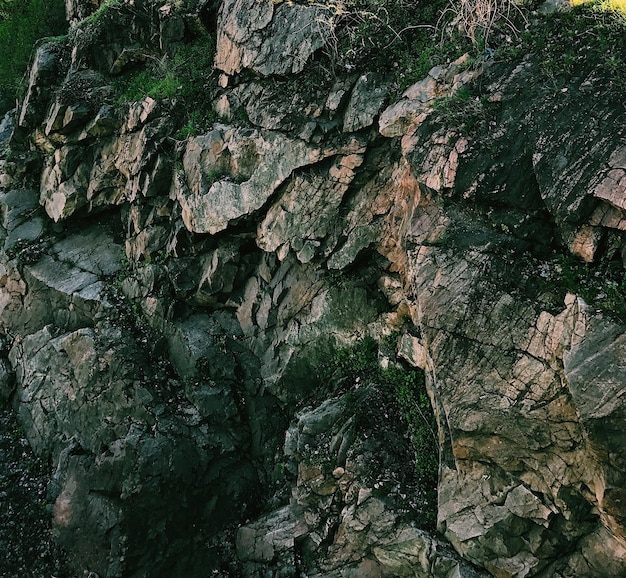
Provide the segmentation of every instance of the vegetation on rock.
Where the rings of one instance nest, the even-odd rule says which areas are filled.
[[[205,34],[177,48],[173,56],[166,54],[160,58],[148,57],[146,65],[137,69],[131,70],[113,80],[119,96],[117,104],[139,101],[147,96],[154,99],[176,99],[179,108],[183,113],[183,125],[178,135],[181,139],[196,134],[209,128],[216,118],[213,108],[213,101],[216,95],[216,77],[212,66],[215,53],[215,40],[210,34]]]
[[[330,382],[331,386],[348,392],[344,402],[348,405],[346,415],[354,415],[357,435],[362,440],[369,440],[368,444],[358,443],[354,454],[364,453],[370,461],[368,466],[371,486],[382,489],[380,493],[392,497],[398,492],[408,494],[409,509],[423,527],[434,529],[436,517],[436,490],[439,460],[435,418],[426,390],[424,371],[403,366],[395,357],[395,335],[380,347],[373,338],[365,338],[350,347],[337,349],[323,367],[322,380]],[[380,356],[385,351],[393,361],[386,360],[387,368],[382,368]]]
[[[33,162],[16,167],[20,155],[0,158],[1,325],[8,331],[4,366],[19,369],[17,381],[3,383],[35,448],[49,455],[55,476],[48,499],[58,504],[57,530],[77,569],[105,575],[198,576],[233,566],[232,575],[414,575],[464,575],[457,557],[443,555],[434,525],[465,558],[496,574],[534,574],[568,566],[586,575],[580,549],[597,550],[589,559],[623,565],[603,532],[622,523],[623,409],[610,401],[623,398],[624,240],[624,188],[623,21],[600,3],[542,17],[529,5],[504,0],[287,2],[228,0],[212,3],[110,0],[77,16],[66,42],[41,45],[13,137],[18,152],[29,147]],[[324,36],[307,45],[312,25]]]
[[[0,5],[0,111],[4,112],[14,106],[18,87],[27,72],[27,66],[32,55],[35,42],[43,37],[62,35],[66,30],[68,25],[65,21],[64,0],[4,0]]]

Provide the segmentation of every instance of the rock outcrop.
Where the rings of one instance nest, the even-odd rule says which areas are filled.
[[[467,55],[436,67],[401,94],[385,71],[348,70],[321,76],[314,61],[343,23],[328,6],[251,0],[214,2],[67,2],[70,36],[38,46],[21,107],[0,124],[1,171],[0,327],[6,341],[0,361],[0,399],[9,399],[33,449],[53,464],[48,494],[56,537],[76,569],[107,578],[205,575],[350,577],[450,576],[617,576],[626,574],[624,395],[626,386],[623,267],[626,179],[623,101],[600,66],[583,58],[577,71],[542,84],[545,54],[532,50],[520,61],[495,63],[489,56],[472,66]],[[215,37],[214,68],[199,71],[214,80],[214,120],[197,135],[180,131],[191,114],[183,87],[125,102],[123,89],[148,62],[165,67],[198,35]],[[367,371],[357,357],[333,366],[341,352],[366,338],[379,342]],[[436,447],[419,444],[418,425],[431,424],[426,407],[434,411]],[[426,472],[428,460],[439,460],[436,506]]]

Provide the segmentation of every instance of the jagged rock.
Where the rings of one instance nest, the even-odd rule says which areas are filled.
[[[301,71],[312,54],[324,45],[327,36],[332,30],[333,25],[330,12],[320,6],[306,6],[295,4],[264,2],[259,3],[254,0],[226,0],[221,6],[218,24],[217,52],[215,61],[216,67],[228,75],[233,75],[247,69],[266,76],[274,74],[297,73]]]
[[[47,136],[52,132],[69,133],[73,131],[79,126],[83,124],[90,115],[91,111],[89,107],[82,103],[78,103],[69,105],[65,105],[57,101],[49,111],[44,131]]]
[[[275,191],[295,170],[308,165],[312,165],[332,155],[358,152],[361,147],[357,141],[351,141],[332,149],[324,149],[308,145],[301,141],[290,139],[277,132],[245,131],[224,127],[203,136],[190,139],[187,143],[183,160],[185,183],[179,177],[175,184],[176,198],[182,207],[182,217],[187,229],[193,232],[214,234],[227,228],[229,224],[258,211],[270,198]]]
[[[402,336],[399,344],[398,355],[414,367],[417,367],[421,369],[427,369],[427,351],[420,339],[407,334]]]
[[[120,122],[115,112],[114,108],[110,105],[103,105],[93,119],[88,124],[85,128],[80,138],[109,136],[115,132],[120,126]]]
[[[419,311],[428,312],[420,322],[437,377],[436,394],[446,413],[444,432],[449,441],[450,465],[444,464],[440,478],[439,511],[440,528],[460,552],[492,571],[516,575],[536,574],[544,569],[563,543],[577,540],[594,526],[591,504],[600,507],[602,493],[596,486],[604,467],[584,440],[589,435],[575,416],[579,411],[561,374],[563,351],[569,349],[584,332],[580,327],[580,303],[571,297],[566,302],[567,308],[557,317],[537,312],[529,303],[515,302],[510,295],[480,285],[478,272],[487,264],[488,256],[479,250],[470,251],[461,260],[451,259],[443,268],[437,265],[439,249],[422,247],[412,266],[418,277],[416,292],[419,296]],[[517,319],[515,331],[508,324],[506,334],[493,324],[496,319]],[[610,515],[604,524],[621,534]],[[449,292],[453,285],[443,280],[448,275],[455,279],[453,294]],[[438,289],[427,288],[436,277]],[[481,295],[478,301],[468,299],[471,294]],[[472,319],[469,323],[458,324],[460,319]],[[458,358],[460,365],[450,363]],[[581,486],[589,491],[575,490]],[[471,287],[477,281],[479,289]],[[523,535],[530,540],[516,538]]]
[[[86,192],[89,182],[90,165],[81,161],[84,154],[82,147],[63,147],[62,149],[58,149],[50,159],[42,175],[41,202],[47,213],[55,222],[67,217],[87,204]]]
[[[148,97],[130,108],[129,114],[121,135],[112,134],[120,123],[110,106],[101,107],[94,119],[85,127],[83,134],[102,137],[94,144],[66,144],[55,150],[48,158],[41,178],[40,201],[49,217],[56,221],[65,220],[76,212],[86,208],[90,210],[107,205],[118,205],[139,195],[153,196],[165,193],[170,189],[171,163],[161,152],[161,145],[171,127],[172,119],[157,116],[158,103]]]
[[[55,85],[63,69],[64,47],[57,43],[43,43],[37,50],[30,70],[27,93],[21,105],[17,125],[22,128],[32,129],[42,122],[49,96],[50,87]]]
[[[205,431],[191,431],[197,414],[192,405],[185,408],[184,418],[172,416],[162,389],[168,380],[152,380],[147,377],[150,371],[140,352],[121,337],[121,331],[102,325],[94,329],[82,329],[55,337],[52,327],[47,327],[29,337],[11,353],[13,362],[21,367],[19,378],[20,413],[31,442],[39,452],[54,446],[57,471],[53,490],[55,527],[62,542],[80,562],[102,575],[119,576],[126,574],[127,560],[140,559],[141,576],[153,575],[153,565],[163,563],[150,554],[156,530],[169,517],[169,523],[177,524],[176,516],[181,520],[212,515],[229,501],[224,494],[221,504],[193,513],[189,509],[201,478],[215,480],[223,467],[238,469],[235,459],[209,466],[207,459],[198,460],[202,447],[219,447],[225,435],[217,432],[213,438]],[[242,483],[224,490],[232,495],[245,491],[250,478],[240,469]],[[172,519],[165,512],[170,509],[169,501],[177,504],[177,513]],[[175,559],[171,561],[184,575],[186,562]],[[189,432],[182,437],[174,433],[179,427]],[[222,452],[231,453],[232,445],[224,445]],[[226,416],[213,414],[215,419],[228,420]],[[90,540],[83,540],[84,532],[89,532]],[[213,482],[214,490],[222,484]],[[177,540],[186,539],[179,533]]]
[[[136,0],[132,3],[120,2],[104,2],[100,0],[93,7],[99,8],[94,12],[92,7],[82,10],[82,14],[91,13],[91,17],[87,17],[76,25],[73,30],[73,41],[76,47],[72,55],[72,67],[77,70],[86,69],[109,75],[116,75],[127,71],[135,64],[143,62],[159,53],[161,49],[170,50],[180,43],[182,11],[189,8],[186,2],[166,2],[167,8],[162,12],[163,4],[145,0]]]
[[[340,126],[339,120],[334,118],[334,103],[327,107],[328,97],[328,80],[322,78],[322,82],[311,87],[306,96],[298,92],[293,93],[293,86],[287,81],[268,84],[261,81],[254,81],[236,86],[230,95],[221,98],[218,105],[218,112],[223,115],[225,120],[231,120],[234,112],[243,107],[248,118],[253,125],[270,130],[279,130],[288,132],[307,142],[320,142],[321,134],[331,131]]]
[[[5,358],[0,358],[0,403],[6,403],[12,395],[15,388],[15,374],[9,361]]]
[[[291,248],[300,262],[307,263],[312,260],[321,244],[328,236],[337,214],[338,209],[355,175],[355,169],[361,165],[363,158],[358,153],[337,158],[326,174],[308,175],[292,179],[279,201],[272,206],[258,229],[257,244],[266,251],[278,251],[279,257],[283,257]]]
[[[598,465],[603,471],[603,484],[596,489],[599,511],[605,525],[619,537],[624,537],[625,510],[622,504],[626,472],[621,465],[624,461],[621,433],[624,420],[623,409],[619,401],[623,395],[624,385],[624,327],[593,316],[583,316],[578,321],[572,339],[572,346],[565,351],[563,356],[565,377],[580,419],[592,445],[601,445],[608,454],[608,461],[601,460]],[[597,356],[601,351],[601,361]]]
[[[296,540],[306,533],[307,529],[306,523],[293,514],[292,508],[288,506],[257,522],[254,527],[244,526],[238,530],[236,544],[238,556],[242,561],[270,562],[278,556],[292,552]]]
[[[623,106],[595,66],[541,84],[542,55],[530,55],[517,65],[487,60],[474,68],[464,59],[435,68],[394,103],[393,85],[366,71],[325,76],[323,54],[309,77],[305,66],[335,29],[330,6],[231,0],[221,2],[111,2],[71,30],[67,40],[38,48],[11,144],[23,148],[1,162],[0,325],[10,348],[10,366],[0,357],[0,398],[10,398],[32,444],[54,464],[50,493],[57,534],[69,550],[76,570],[114,577],[190,576],[226,571],[243,576],[480,576],[485,570],[496,576],[618,576],[626,573],[624,493],[624,325],[573,293],[561,252],[569,251],[595,266],[620,269],[626,225]],[[382,340],[411,366],[424,369],[439,428],[438,538],[413,523],[428,518],[426,489],[417,485],[400,398],[408,383],[383,389],[373,375],[341,380],[323,373],[336,348],[366,334]],[[114,108],[113,78],[154,60],[167,64],[179,43],[191,41],[200,20],[209,30],[217,24],[217,64],[224,72],[215,110],[236,127],[214,124],[201,136],[173,139],[185,113],[174,100],[147,99]],[[70,19],[83,19],[98,3],[67,1]],[[453,94],[479,77],[481,98]],[[394,372],[401,362],[386,351],[379,361]],[[442,96],[463,109],[450,121]],[[618,277],[603,288],[606,296],[622,292]]]
[[[371,126],[383,105],[388,93],[389,88],[386,83],[372,74],[368,74],[360,77],[353,88],[344,116],[343,132],[353,132]]]
[[[403,99],[385,109],[380,116],[379,123],[379,132],[386,137],[404,136],[411,133],[424,122],[431,112],[433,103],[436,99],[451,96],[461,87],[470,83],[480,76],[483,72],[482,68],[472,69],[462,69],[470,57],[466,53],[447,67],[438,66],[433,68],[425,79],[421,80],[410,87],[404,92]]]
[[[13,132],[14,128],[14,122],[15,110],[11,110],[6,113],[0,122],[0,146],[4,145],[10,138]]]
[[[374,487],[367,485],[367,462],[361,457],[372,449],[369,445],[377,443],[362,432],[357,435],[353,411],[359,411],[358,406],[352,407],[344,397],[326,401],[317,407],[302,413],[288,431],[285,441],[285,457],[297,462],[298,475],[290,504],[240,528],[237,534],[237,554],[243,565],[245,575],[253,575],[253,568],[281,559],[280,566],[321,578],[345,576],[395,577],[406,576],[459,576],[476,577],[486,575],[464,563],[438,539],[401,518],[389,495],[382,491],[383,482],[374,481]],[[381,436],[380,425],[373,426]],[[396,465],[389,465],[387,476]]]
[[[0,195],[0,206],[2,217],[2,226],[7,235],[4,239],[4,251],[10,250],[19,244],[34,242],[42,236],[45,228],[44,220],[39,213],[38,192],[31,189],[13,189],[8,192]]]

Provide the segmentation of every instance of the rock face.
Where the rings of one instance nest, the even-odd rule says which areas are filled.
[[[143,2],[66,2],[73,28],[67,40],[42,44],[35,53],[22,106],[0,127],[0,325],[3,335],[0,363],[0,399],[10,401],[33,449],[53,464],[48,494],[55,535],[76,570],[108,578],[206,575],[351,577],[451,576],[618,576],[626,574],[626,495],[624,285],[626,164],[623,103],[600,68],[585,60],[579,72],[542,84],[543,54],[531,52],[520,62],[468,66],[467,56],[437,67],[401,95],[381,71],[349,71],[312,83],[312,61],[336,28],[328,6],[248,1]],[[167,63],[202,31],[203,24],[216,39],[215,67],[224,74],[215,93],[216,120],[198,134],[182,137],[186,116],[177,97],[148,96],[120,104],[119,87],[149,62]],[[430,423],[421,400],[430,402],[436,421],[437,457],[419,444],[418,424]],[[377,342],[374,367],[341,352],[367,337]],[[436,507],[420,469],[431,458],[439,461]],[[482,98],[458,98],[479,86]],[[425,375],[425,390],[415,389],[417,375]]]
[[[265,76],[274,75],[282,75],[301,72],[312,54],[323,46],[334,27],[330,9],[325,9],[321,6],[290,5],[277,2],[257,2],[253,0],[229,0],[222,3],[220,8],[217,40],[216,67],[228,75],[233,75],[247,69]]]

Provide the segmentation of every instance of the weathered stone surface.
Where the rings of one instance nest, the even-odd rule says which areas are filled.
[[[114,133],[120,126],[120,122],[115,112],[114,108],[110,105],[103,105],[99,110],[95,117],[88,124],[85,128],[80,138],[97,137],[108,136]]]
[[[622,459],[615,456],[610,465],[596,453],[600,444],[608,454],[609,442],[592,441],[598,418],[612,431],[623,418],[618,408],[595,393],[591,373],[601,376],[596,382],[613,399],[619,399],[624,364],[616,360],[624,325],[612,326],[570,294],[560,302],[556,312],[548,313],[529,295],[505,280],[515,266],[509,260],[507,242],[493,230],[498,228],[521,241],[551,245],[555,236],[548,223],[555,218],[571,250],[589,262],[598,258],[605,227],[620,228],[622,207],[608,192],[620,189],[622,135],[593,138],[596,147],[570,157],[577,135],[556,153],[554,131],[549,138],[544,131],[547,121],[569,135],[572,115],[579,120],[580,135],[598,132],[590,123],[583,99],[576,94],[546,111],[540,103],[523,112],[518,106],[521,87],[533,72],[533,64],[529,62],[513,70],[505,82],[491,85],[503,110],[502,123],[494,132],[494,142],[516,130],[522,118],[534,118],[523,145],[506,146],[507,161],[490,158],[483,165],[472,164],[481,154],[474,143],[452,130],[434,132],[435,123],[420,115],[437,83],[428,80],[411,88],[406,100],[388,110],[390,135],[403,136],[401,147],[410,160],[414,177],[423,188],[411,210],[406,243],[415,243],[407,262],[415,308],[412,313],[421,334],[436,407],[439,411],[443,453],[439,495],[439,528],[465,557],[477,561],[495,575],[553,575],[556,552],[572,547],[572,554],[561,558],[560,564],[589,576],[603,576],[603,563],[619,574],[624,572],[622,512],[609,497],[622,482]],[[462,198],[487,207],[487,222],[468,216]],[[589,349],[572,359],[572,382],[562,370],[571,353],[588,339]],[[610,555],[599,544],[595,525],[601,523],[603,537],[614,546]],[[600,370],[584,359],[592,353],[615,371]],[[446,210],[443,197],[459,198],[458,209]],[[607,412],[585,423],[583,414],[598,411],[601,405]],[[588,544],[594,563],[584,562],[581,543]],[[600,122],[613,123],[614,108],[607,107]],[[513,175],[513,166],[525,166],[523,183]],[[507,205],[507,214],[492,208],[496,198]],[[506,117],[513,106],[521,114],[513,119]],[[593,213],[592,195],[603,200]],[[527,214],[534,214],[534,227],[528,225]],[[570,118],[561,125],[555,115]],[[538,274],[530,269],[520,279]],[[535,228],[540,221],[546,223],[542,231]],[[599,343],[614,343],[615,350]],[[581,376],[588,364],[588,378]],[[401,111],[413,111],[411,119]]]
[[[284,256],[289,249],[293,250],[300,262],[306,263],[312,260],[322,242],[328,237],[337,215],[337,211],[350,184],[355,176],[355,170],[362,164],[363,158],[357,153],[337,158],[326,174],[305,175],[292,179],[278,202],[271,207],[259,227],[257,238],[258,246],[267,251],[278,251],[279,256]]]
[[[407,89],[403,95],[403,99],[393,104],[383,111],[379,120],[379,132],[386,137],[403,136],[414,132],[417,127],[422,124],[431,112],[433,103],[435,99],[453,95],[459,88],[473,81],[481,75],[483,71],[479,68],[472,70],[463,68],[469,58],[468,54],[462,56],[447,67],[437,66],[430,71],[427,77]]]
[[[77,211],[111,205],[117,205],[141,195],[150,196],[166,194],[171,186],[171,164],[161,152],[161,146],[171,127],[171,120],[166,116],[158,117],[158,102],[147,97],[131,107],[121,135],[114,133],[122,124],[109,105],[102,106],[79,136],[79,141],[96,136],[100,139],[95,143],[62,144],[57,148],[53,148],[45,163],[40,186],[40,201],[49,217],[56,221],[65,220]]]
[[[49,161],[42,175],[41,202],[47,213],[55,222],[68,217],[87,203],[86,190],[89,184],[89,165],[80,161],[84,153],[83,149],[65,147],[56,151]]]
[[[421,369],[427,369],[427,351],[420,339],[406,334],[402,336],[399,344],[398,355],[404,359],[414,367],[417,367]]]
[[[15,110],[7,111],[0,122],[0,146],[4,145],[10,138],[13,132],[14,128],[14,122]]]
[[[37,191],[30,189],[13,189],[8,192],[0,195],[0,205],[2,217],[2,226],[6,235],[4,246],[5,251],[10,249],[21,243],[33,242],[40,238],[44,231],[44,220],[40,214]]]
[[[245,131],[224,127],[206,135],[190,139],[187,144],[183,161],[186,183],[179,178],[176,182],[175,195],[182,208],[182,217],[187,229],[193,232],[214,234],[227,228],[230,223],[252,214],[263,206],[277,189],[296,169],[313,164],[332,155],[360,151],[360,143],[352,141],[335,149],[324,149],[308,145],[302,141],[290,139],[276,132]]]
[[[306,6],[295,4],[264,2],[253,0],[228,0],[221,5],[218,26],[217,52],[215,63],[217,68],[230,75],[249,69],[263,75],[297,73],[301,71],[312,54],[323,46],[333,26],[329,11],[319,6]]]
[[[155,529],[169,517],[170,503],[176,503],[179,520],[202,519],[227,506],[228,499],[222,496],[221,503],[200,511],[193,511],[193,497],[208,480],[217,478],[222,467],[239,468],[232,459],[212,466],[200,456],[204,448],[221,446],[224,456],[233,450],[233,445],[222,445],[223,434],[216,431],[214,438],[201,428],[193,433],[189,428],[197,423],[197,410],[189,403],[177,417],[165,405],[173,401],[163,397],[167,378],[149,379],[151,371],[147,362],[131,343],[123,339],[119,330],[102,325],[94,329],[82,329],[55,337],[53,328],[47,327],[25,339],[11,354],[13,363],[20,366],[19,412],[32,445],[40,452],[52,450],[56,458],[57,473],[52,490],[54,500],[54,521],[59,537],[81,563],[102,575],[119,576],[125,574],[126,559],[140,559],[141,576],[150,576],[164,562],[152,554]],[[239,469],[243,482],[225,490],[232,495],[241,492],[251,479],[243,470]],[[169,561],[184,575],[187,562],[175,558]],[[233,416],[214,414],[212,419],[226,421]],[[194,539],[179,534],[177,540]],[[79,537],[88,531],[89,540]],[[189,432],[181,437],[176,430]],[[174,517],[168,523],[179,524]],[[214,482],[214,490],[222,484]]]
[[[388,487],[398,464],[391,459],[386,473],[377,480],[369,478],[367,459],[362,458],[370,451],[378,452],[375,429],[381,435],[380,424],[371,426],[373,439],[367,440],[369,434],[358,433],[354,411],[359,411],[358,406],[351,408],[345,397],[326,401],[309,411],[301,412],[296,423],[289,428],[285,441],[285,457],[297,463],[297,483],[293,488],[290,504],[238,529],[237,554],[245,575],[254,575],[253,570],[279,559],[280,567],[292,572],[301,571],[310,576],[329,578],[344,576],[394,577],[409,576],[438,577],[458,576],[475,577],[486,575],[465,564],[439,540],[400,516],[401,506],[395,502],[393,486]],[[370,410],[369,418],[378,415],[376,408]],[[363,401],[368,400],[368,393],[361,392]]]
[[[26,334],[38,330],[45,325],[52,323],[64,328],[75,328],[100,315],[107,315],[109,306],[106,297],[103,277],[112,275],[119,271],[122,249],[106,234],[96,228],[85,234],[69,237],[47,249],[48,253],[38,257],[35,251],[34,263],[24,266],[23,277],[29,289],[21,299],[21,306],[15,311],[8,307],[3,313],[3,322]]]
[[[372,74],[367,74],[360,77],[353,88],[344,116],[343,132],[353,132],[371,126],[381,109],[386,98],[389,89],[383,81]]]
[[[72,555],[77,575],[186,578],[229,570],[240,576],[446,576],[619,576],[625,574],[624,326],[572,292],[564,254],[568,251],[596,267],[588,271],[620,270],[626,226],[623,105],[606,88],[596,68],[541,84],[541,55],[531,55],[517,66],[500,63],[468,68],[466,59],[435,68],[394,103],[393,88],[369,72],[295,78],[334,28],[326,6],[249,1],[161,3],[138,1],[113,3],[73,31],[67,43],[39,48],[11,143],[31,149],[0,159],[2,250],[0,254],[0,325],[11,348],[10,365],[0,358],[0,397],[11,398],[32,444],[50,459],[55,472],[49,495],[58,535]],[[413,451],[396,397],[367,376],[337,382],[322,372],[336,349],[366,334],[383,341],[410,365],[424,369],[439,426],[440,460],[438,538],[415,525],[425,514],[425,491],[410,480]],[[199,18],[207,28],[218,25],[217,65],[225,72],[216,110],[231,126],[215,124],[199,137],[173,138],[182,121],[175,101],[148,98],[114,110],[109,78],[151,61],[167,64],[178,43],[191,41]],[[454,127],[434,102],[478,78],[483,76]],[[67,1],[71,19],[80,19],[97,6]],[[598,280],[606,298],[620,294],[621,279]],[[386,351],[380,362],[394,370],[399,361]]]
[[[12,367],[7,358],[0,358],[0,403],[6,403],[14,392],[15,386],[15,375]]]
[[[56,43],[44,43],[37,49],[29,75],[29,81],[27,93],[22,103],[17,123],[20,128],[33,129],[42,121],[45,113],[45,106],[50,96],[50,88],[55,84],[63,70],[64,46]]]

